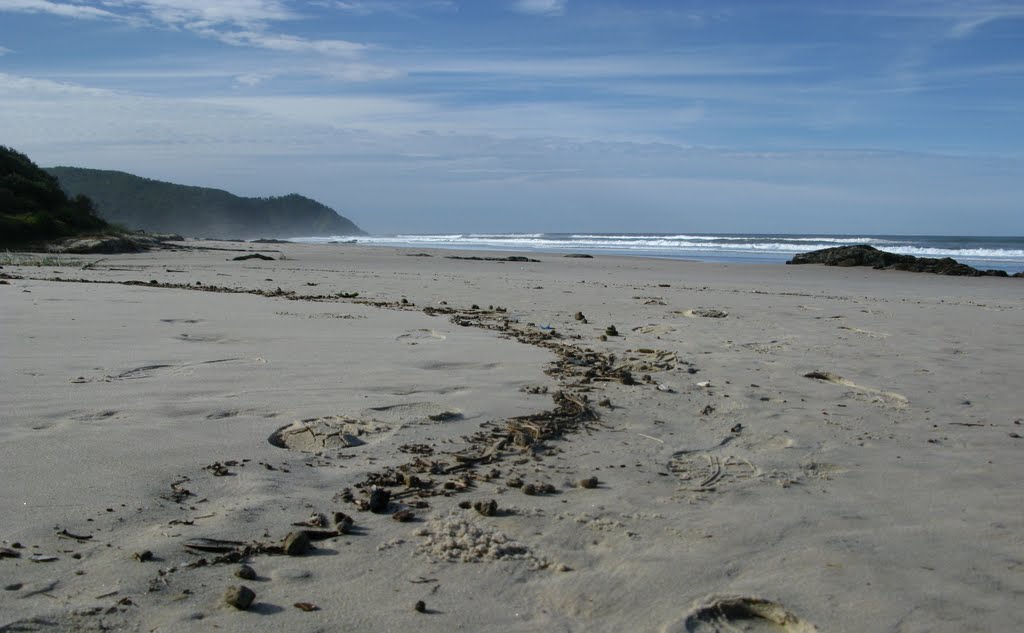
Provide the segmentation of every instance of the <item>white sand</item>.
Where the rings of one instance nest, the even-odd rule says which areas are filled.
[[[727,631],[1012,631],[1024,629],[1024,461],[1024,360],[1024,283],[1014,279],[960,278],[861,269],[725,265],[604,257],[584,260],[534,254],[540,263],[465,261],[355,245],[274,245],[260,251],[286,260],[228,262],[237,252],[212,250],[66,259],[63,266],[3,266],[10,279],[0,290],[0,545],[22,555],[0,559],[0,630],[259,631]],[[429,497],[409,524],[358,509],[339,494],[369,476],[417,458],[399,447],[430,446],[433,460],[449,464],[474,433],[504,428],[505,420],[553,408],[544,388],[586,395],[601,418],[584,430],[544,442],[534,453],[508,444],[465,492]],[[357,531],[319,542],[309,556],[253,555],[254,582],[234,578],[237,563],[180,568],[200,558],[182,546],[197,536],[276,544],[312,512],[352,515]],[[468,311],[473,304],[519,333],[559,332],[557,343],[609,353],[633,369],[635,386],[546,372],[557,353],[421,311],[428,306]],[[267,439],[280,428],[299,421],[343,427],[365,444],[311,454],[274,446]],[[313,294],[360,293],[358,298],[316,301],[156,287],[47,281],[55,277],[120,282],[132,280]],[[222,594],[233,583],[254,589],[257,602],[246,612],[224,605]],[[500,513],[488,518],[458,503],[496,499]],[[507,482],[554,485],[555,493],[530,497]],[[177,502],[167,499],[174,484],[195,494]],[[203,467],[230,460],[229,477]],[[595,475],[598,488],[578,488],[575,482]],[[623,336],[598,340],[609,324]],[[146,549],[155,559],[140,563],[131,556]],[[440,484],[458,476],[419,474]],[[33,553],[57,558],[33,563]]]

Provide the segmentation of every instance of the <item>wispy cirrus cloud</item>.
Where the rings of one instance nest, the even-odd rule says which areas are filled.
[[[351,56],[356,54],[365,49],[366,45],[342,40],[335,40],[309,39],[291,35],[269,32],[262,30],[221,30],[210,27],[195,29],[198,34],[212,38],[233,46],[254,47],[275,51],[297,53],[318,53],[326,55]]]
[[[945,35],[950,38],[961,39],[973,35],[984,26],[1002,20],[1024,19],[1024,5],[1018,2],[1009,2],[982,0],[967,0],[957,1],[937,0],[893,1],[889,0],[880,4],[870,3],[847,4],[841,8],[831,7],[821,9],[824,13],[835,12],[883,18],[896,18],[912,20],[929,20],[945,24]]]
[[[568,0],[516,0],[512,6],[513,10],[525,14],[549,16],[556,16],[564,14],[567,8]]]
[[[266,25],[270,23],[298,19],[302,15],[289,8],[287,4],[279,0],[224,0],[216,3],[193,0],[107,0],[104,4],[111,7],[117,7],[127,11],[136,11],[154,21],[169,25],[191,28],[200,28],[221,25],[249,28]]]
[[[359,1],[351,0],[347,1],[338,0],[331,2],[322,2],[323,6],[355,15],[364,16],[374,14],[385,13],[403,17],[413,17],[423,12],[449,11],[458,11],[458,4],[453,0],[365,0]]]
[[[94,4],[62,2],[47,0],[0,0],[0,12],[44,13],[75,19],[110,20],[130,22],[138,25],[186,30],[229,45],[295,53],[316,53],[328,56],[352,56],[367,48],[362,44],[340,39],[312,39],[275,31],[273,27],[283,22],[300,20],[303,16],[280,0],[227,0],[215,3],[192,0],[108,0]]]
[[[88,19],[123,19],[120,15],[97,7],[81,4],[64,3],[47,0],[1,0],[0,5],[0,11],[7,11],[25,13],[43,13],[71,18]]]

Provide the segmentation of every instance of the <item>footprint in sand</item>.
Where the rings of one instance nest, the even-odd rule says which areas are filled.
[[[857,395],[863,398],[867,398],[874,404],[899,409],[903,409],[909,407],[909,402],[906,397],[898,393],[885,391],[870,387],[859,385],[829,372],[813,371],[803,375],[804,377],[849,388]]]
[[[663,629],[664,633],[722,633],[740,631],[755,633],[818,633],[818,629],[779,604],[765,599],[735,596],[709,599],[698,605],[682,620]]]
[[[413,402],[369,408],[360,413],[363,417],[397,426],[402,424],[413,423],[431,423],[457,420],[463,418],[461,410],[432,402]]]
[[[204,419],[211,420],[217,420],[230,418],[237,417],[241,412],[237,410],[222,410],[224,411],[219,411],[206,415]]]
[[[97,377],[89,377],[81,376],[71,379],[72,383],[79,384],[97,382],[109,382],[125,380],[131,380],[148,378],[152,377],[162,370],[172,369],[176,366],[167,364],[155,364],[137,367],[127,370],[115,375],[105,375]]]
[[[678,361],[676,353],[671,351],[641,348],[627,354],[623,362],[615,367],[615,371],[628,370],[632,372],[655,372],[675,369]]]
[[[70,383],[81,384],[97,382],[111,382],[152,378],[166,372],[176,375],[192,375],[197,368],[207,365],[238,362],[247,363],[266,363],[267,361],[261,358],[256,357],[251,359],[239,358],[232,358],[218,359],[181,365],[161,364],[145,365],[126,370],[116,375],[106,375],[90,377],[80,376],[71,379]]]
[[[219,334],[199,334],[181,333],[174,337],[176,339],[181,341],[199,343],[219,343],[232,342],[231,339]]]
[[[418,344],[422,342],[438,342],[446,340],[447,336],[432,329],[418,329],[409,331],[396,337],[396,340],[412,345]]]
[[[669,459],[668,468],[683,483],[683,489],[695,492],[709,492],[727,489],[759,476],[761,472],[747,459],[734,455],[721,455],[706,451],[678,451]]]
[[[741,347],[760,354],[770,354],[782,351],[786,349],[788,345],[786,342],[775,340],[765,342],[753,342],[741,344]]]
[[[728,313],[717,309],[703,308],[696,308],[676,312],[690,318],[696,318],[700,317],[707,318],[724,318],[728,316]]]
[[[676,328],[668,324],[663,323],[659,324],[648,324],[632,328],[632,331],[644,334],[662,335],[671,333],[676,331]]]
[[[297,421],[276,430],[267,440],[274,446],[309,453],[315,453],[327,450],[339,450],[364,445],[368,436],[388,430],[386,425],[368,421],[363,421],[341,416],[327,416]]]
[[[72,419],[79,421],[84,421],[88,422],[93,421],[98,421],[108,419],[118,415],[120,412],[116,410],[106,410],[92,413],[83,413],[72,417]]]
[[[838,329],[850,331],[856,334],[870,338],[878,338],[882,339],[887,338],[890,334],[870,331],[854,327],[842,326],[838,326]]]

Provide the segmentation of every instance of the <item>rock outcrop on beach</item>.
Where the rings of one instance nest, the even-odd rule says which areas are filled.
[[[819,264],[844,267],[869,266],[875,269],[888,269],[915,272],[923,272],[956,276],[993,276],[1008,277],[1008,272],[1000,270],[979,270],[950,258],[921,258],[913,256],[897,254],[879,250],[869,245],[855,245],[822,249],[794,256],[787,264]]]
[[[240,197],[223,190],[183,185],[148,179],[123,172],[69,167],[54,167],[47,170],[70,196],[83,194],[95,201],[97,212],[103,219],[130,229],[161,233],[176,233],[196,237],[227,238],[285,237],[320,235],[365,235],[363,231],[351,221],[324,204],[298,194],[261,198]]]

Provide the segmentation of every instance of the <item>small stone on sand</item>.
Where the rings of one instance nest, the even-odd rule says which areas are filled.
[[[392,519],[399,522],[409,522],[415,519],[415,515],[412,511],[408,509],[404,509],[397,512],[392,515]]]
[[[341,534],[345,534],[349,533],[354,523],[353,518],[342,512],[334,512],[333,519],[337,531]]]
[[[490,517],[497,515],[497,502],[491,498],[487,500],[478,500],[473,505],[474,509],[481,515]]]
[[[385,513],[389,505],[391,494],[389,490],[382,488],[375,488],[370,494],[368,508],[372,513]]]
[[[247,610],[251,605],[255,598],[255,592],[244,585],[238,586],[230,586],[225,593],[224,600],[227,604],[241,610]]]
[[[296,531],[288,534],[284,540],[283,545],[284,552],[289,556],[299,556],[305,554],[310,547],[310,541],[308,535],[303,531]]]

